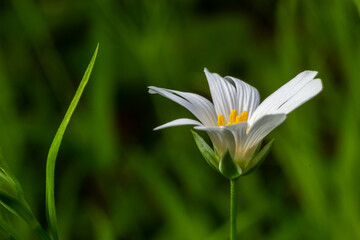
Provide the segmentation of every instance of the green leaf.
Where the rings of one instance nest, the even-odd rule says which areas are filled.
[[[30,225],[30,227],[36,231],[43,240],[50,240],[49,236],[47,234],[40,224],[31,210],[29,206],[26,201],[22,201],[2,190],[0,190],[0,203],[8,210],[17,216],[21,218]],[[0,226],[2,228],[7,231],[14,237],[16,237],[16,236],[5,222],[1,221]]]
[[[19,195],[16,185],[15,187],[15,183],[4,168],[0,167],[0,189],[15,197],[21,196]]]
[[[232,158],[229,152],[227,151],[223,157],[220,162],[219,168],[221,173],[226,177],[229,179],[235,179],[239,177],[242,173],[242,169],[238,165],[234,163]]]
[[[34,216],[30,209],[21,201],[15,197],[2,190],[0,190],[0,201],[3,206],[11,212],[21,218],[27,222],[31,224],[33,224],[34,220]]]
[[[38,221],[32,211],[28,203],[25,198],[22,188],[20,184],[15,177],[8,168],[0,152],[0,204],[4,206],[8,211],[21,218],[31,226],[39,235],[41,239],[48,240],[50,239],[48,235]],[[13,238],[18,239],[15,233],[6,222],[2,219],[0,219],[0,228],[1,228],[10,234]]]
[[[272,145],[274,141],[274,139],[273,139],[263,147],[255,156],[250,162],[249,166],[247,167],[247,171],[241,176],[245,176],[251,173],[255,170],[262,164],[270,150]]]
[[[94,65],[95,60],[97,55],[99,44],[98,44],[90,62],[87,68],[73,99],[57,132],[50,147],[47,160],[46,171],[46,211],[49,227],[51,239],[58,240],[58,232],[56,212],[55,206],[54,191],[54,182],[55,164],[60,145],[67,126],[76,107],[87,83]]]
[[[199,134],[198,135],[195,131],[191,130],[192,133],[197,146],[201,153],[204,158],[208,164],[208,165],[214,169],[219,172],[219,159],[217,155],[214,151]]]
[[[0,189],[2,189],[8,192],[8,193],[12,194],[20,199],[25,199],[25,197],[22,188],[20,184],[10,170],[3,158],[2,153],[0,148]]]
[[[3,233],[0,233],[0,239],[16,239],[14,240],[20,239],[19,237],[12,227],[4,220],[2,216],[0,216],[0,227],[3,231],[7,233],[7,237],[3,236]]]

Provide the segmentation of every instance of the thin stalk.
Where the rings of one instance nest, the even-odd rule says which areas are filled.
[[[237,232],[237,228],[236,230],[237,224],[237,192],[238,184],[238,180],[237,178],[235,179],[231,179],[230,182],[230,240],[236,240]]]
[[[99,44],[98,44],[91,60],[87,68],[78,88],[61,124],[57,131],[49,150],[46,166],[46,200],[45,198],[47,219],[49,227],[50,236],[52,240],[58,240],[58,229],[56,212],[54,190],[54,183],[55,165],[58,152],[66,129],[75,110],[90,76],[92,70],[94,65],[98,50]]]

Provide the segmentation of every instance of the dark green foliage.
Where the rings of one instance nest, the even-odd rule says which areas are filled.
[[[257,171],[239,180],[239,202],[238,231],[242,239],[286,240],[291,239],[360,239],[359,143],[360,139],[360,70],[360,25],[357,1],[331,0],[226,1],[104,0],[78,1],[65,0],[59,1],[9,0],[0,2],[0,143],[4,158],[21,184],[30,206],[41,223],[45,223],[45,174],[46,154],[57,128],[81,78],[94,46],[100,41],[101,48],[94,71],[81,103],[68,128],[58,155],[56,168],[55,191],[60,239],[225,239],[228,235],[228,180],[206,166],[186,126],[153,132],[154,127],[176,118],[192,116],[175,103],[147,94],[147,86],[151,85],[192,92],[210,96],[203,70],[205,66],[211,71],[240,78],[258,88],[263,99],[297,74],[306,69],[318,71],[325,87],[321,94],[289,115],[286,121],[265,139],[265,143],[276,137],[269,155]],[[28,225],[14,215],[4,216],[22,240],[36,239]]]

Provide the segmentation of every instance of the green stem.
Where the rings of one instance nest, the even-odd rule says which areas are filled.
[[[237,232],[236,228],[237,224],[237,192],[238,184],[238,180],[237,178],[235,179],[231,179],[230,182],[230,240],[236,240]]]

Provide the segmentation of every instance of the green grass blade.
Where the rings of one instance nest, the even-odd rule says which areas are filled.
[[[49,225],[50,235],[53,240],[58,240],[58,232],[56,212],[55,206],[54,191],[54,181],[55,165],[56,159],[61,142],[67,126],[76,107],[90,76],[97,54],[99,45],[97,45],[96,49],[77,90],[73,99],[58,130],[54,138],[49,151],[47,160],[46,171],[46,211],[48,223]]]
[[[1,154],[1,148],[0,150],[0,204],[9,211],[15,215],[21,218],[30,225],[30,227],[38,233],[40,238],[44,240],[50,240],[48,235],[36,218],[31,209],[26,199],[21,186],[15,177],[10,171]],[[7,232],[15,239],[19,239],[15,233],[10,230],[12,230],[10,227],[0,216],[0,228]]]
[[[50,240],[49,236],[47,234],[38,221],[31,210],[27,203],[20,200],[10,195],[6,192],[2,190],[0,190],[0,204],[2,205],[8,210],[15,215],[21,218],[30,225],[30,227],[36,231],[41,239],[46,240]],[[7,226],[5,222],[1,221],[0,223],[0,227],[7,231],[14,237],[17,236],[12,233],[10,228]]]
[[[14,240],[20,239],[17,234],[4,219],[3,220],[1,216],[0,217],[0,229],[1,229],[11,236],[10,240],[11,239],[15,239]]]

